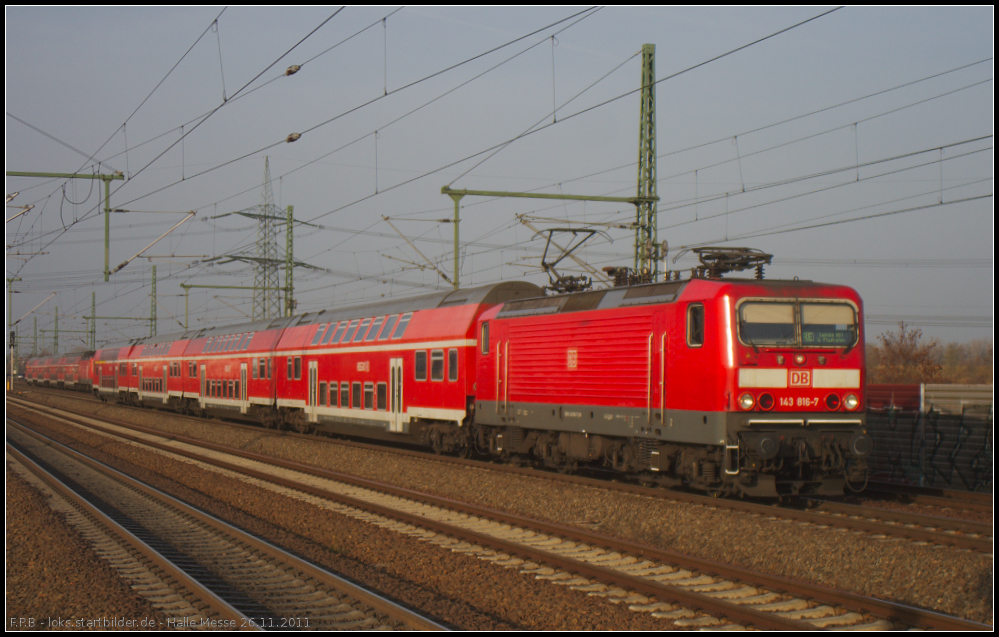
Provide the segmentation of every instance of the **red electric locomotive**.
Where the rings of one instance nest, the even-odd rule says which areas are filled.
[[[292,317],[157,337],[103,347],[92,357],[94,394],[134,403],[251,420],[302,431],[321,430],[431,445],[436,452],[493,454],[569,470],[584,465],[610,468],[658,485],[682,484],[715,493],[773,496],[798,493],[838,494],[864,482],[871,441],[865,430],[862,301],[852,288],[801,281],[695,278],[549,296],[530,283],[507,283],[329,310]],[[44,362],[32,361],[27,369],[37,378]]]
[[[848,482],[863,486],[871,443],[863,424],[864,353],[860,297],[850,288],[799,281],[693,279],[510,302],[481,316],[474,441],[478,449],[496,454],[529,454],[551,466],[570,469],[581,463],[603,465],[663,484],[684,484],[712,492],[768,496],[803,492],[841,494]]]

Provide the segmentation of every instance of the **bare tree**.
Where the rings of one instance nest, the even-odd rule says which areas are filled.
[[[921,343],[922,331],[918,329],[908,329],[904,322],[900,322],[898,331],[889,331],[877,337],[881,343],[876,356],[871,357],[873,364],[869,365],[868,382],[877,384],[884,383],[900,384],[911,383],[941,383],[946,381],[942,373],[942,367],[937,361],[937,342]]]

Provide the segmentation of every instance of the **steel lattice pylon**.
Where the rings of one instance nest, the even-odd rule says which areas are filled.
[[[635,269],[641,273],[648,273],[650,280],[658,281],[659,261],[664,255],[659,254],[657,212],[657,186],[655,104],[655,44],[644,44],[642,50],[642,83],[637,197],[648,198],[636,206],[636,224]]]
[[[284,217],[274,203],[269,168],[269,158],[265,158],[265,169],[261,203],[257,210],[258,224],[256,255],[259,260],[255,266],[253,310],[253,320],[275,318],[282,315],[279,289],[279,258],[277,240],[278,225],[285,222]]]

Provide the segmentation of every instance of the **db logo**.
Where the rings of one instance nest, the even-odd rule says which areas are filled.
[[[811,387],[811,370],[791,370],[789,377],[789,387]]]
[[[567,355],[567,365],[568,369],[577,369],[578,365],[578,349],[569,349]]]

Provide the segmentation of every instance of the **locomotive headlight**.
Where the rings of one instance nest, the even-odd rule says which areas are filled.
[[[744,393],[739,398],[739,406],[744,410],[748,410],[752,409],[755,403],[755,400],[752,394]]]
[[[843,402],[844,405],[847,410],[855,410],[859,405],[859,399],[856,395],[851,393],[846,395]]]
[[[803,365],[805,361],[805,357],[804,354],[799,353],[794,356],[794,362],[798,365]]]

